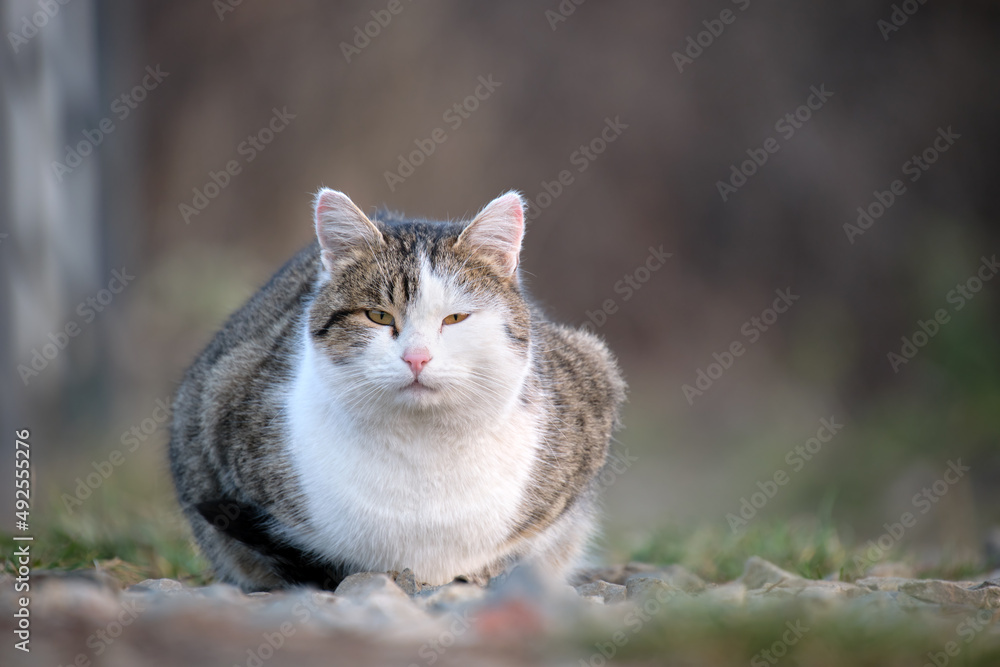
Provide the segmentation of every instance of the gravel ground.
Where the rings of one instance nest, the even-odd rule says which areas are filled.
[[[1000,664],[1000,571],[973,581],[954,582],[879,575],[850,582],[805,579],[758,558],[750,558],[740,579],[721,584],[707,583],[680,566],[657,567],[637,563],[591,571],[575,586],[545,582],[523,568],[484,587],[461,583],[422,589],[410,572],[355,574],[333,592],[302,589],[248,595],[223,583],[194,589],[170,579],[148,580],[124,589],[111,575],[93,570],[34,574],[30,596],[30,654],[14,649],[18,598],[11,577],[0,583],[5,642],[0,649],[0,664],[61,666],[216,665],[255,667],[283,665],[421,666],[440,665],[605,665],[612,656],[616,664],[773,665],[787,655],[786,664],[843,664],[834,656],[901,654],[900,664]],[[852,664],[885,664],[865,659]]]

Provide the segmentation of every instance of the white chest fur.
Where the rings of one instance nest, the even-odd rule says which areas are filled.
[[[326,390],[315,354],[306,353],[290,389],[286,413],[290,427],[288,450],[305,498],[308,525],[298,536],[311,550],[373,571],[412,569],[420,581],[443,585],[458,575],[474,573],[501,555],[500,548],[512,531],[528,482],[539,441],[530,411],[515,406],[505,419],[492,425],[447,430],[437,424],[387,417],[384,423],[360,422],[350,415],[350,403]]]

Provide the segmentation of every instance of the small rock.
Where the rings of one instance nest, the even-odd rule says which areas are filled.
[[[899,590],[907,595],[922,601],[937,604],[949,604],[975,607],[981,609],[993,609],[1000,608],[1000,586],[994,586],[986,584],[970,589],[951,582],[935,580],[917,580],[900,585]]]
[[[573,580],[576,585],[601,581],[620,585],[624,585],[626,579],[636,574],[656,572],[660,568],[650,564],[638,562],[631,562],[625,565],[618,565],[579,571]]]
[[[363,601],[373,596],[385,596],[405,598],[406,594],[388,575],[381,573],[366,572],[353,574],[344,579],[334,591],[334,595],[358,601]]]
[[[662,603],[679,597],[688,598],[688,594],[681,589],[661,579],[642,575],[633,575],[625,582],[626,598],[630,600],[654,597]]]
[[[894,592],[898,591],[900,586],[913,580],[909,578],[893,577],[867,577],[855,581],[856,584],[872,591],[885,592]]]
[[[418,582],[417,582],[414,574],[411,569],[407,568],[396,576],[395,583],[408,595],[412,596],[421,591],[422,585]]]
[[[482,587],[476,585],[463,583],[451,583],[437,587],[425,587],[413,598],[420,606],[433,610],[451,610],[464,605],[481,600],[486,596],[486,590]]]
[[[190,595],[191,591],[187,589],[181,582],[171,579],[164,578],[160,579],[146,579],[128,588],[127,591],[131,593],[155,593],[169,595],[178,595],[176,594]]]
[[[746,586],[741,582],[735,581],[720,585],[707,587],[702,594],[702,598],[721,605],[741,605],[746,601],[747,590]]]
[[[334,592],[334,596],[344,602],[338,611],[337,616],[362,631],[378,634],[383,633],[387,627],[397,627],[401,633],[419,633],[421,628],[430,620],[425,610],[421,608],[387,574],[369,572],[354,574],[344,579]],[[350,606],[356,611],[348,618]]]
[[[1000,585],[1000,570],[996,570],[982,577],[981,580],[984,583],[991,583],[996,585]]]
[[[749,590],[758,589],[787,580],[798,580],[803,578],[795,574],[788,572],[769,562],[756,556],[752,556],[746,562],[743,573],[737,581],[742,582]]]
[[[598,597],[602,600],[604,604],[610,604],[626,601],[627,586],[614,584],[604,581],[597,581],[597,582],[580,585],[575,588],[576,592],[583,597],[593,596]]]
[[[705,582],[699,577],[682,566],[674,564],[652,572],[633,576],[643,576],[660,579],[690,594],[700,593],[705,590],[706,586]]]

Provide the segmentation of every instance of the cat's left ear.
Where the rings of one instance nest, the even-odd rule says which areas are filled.
[[[499,261],[502,270],[506,276],[514,276],[519,262],[519,257],[524,231],[524,202],[520,194],[515,191],[509,191],[490,202],[463,231],[456,242],[456,247],[467,247],[473,254],[484,253]]]

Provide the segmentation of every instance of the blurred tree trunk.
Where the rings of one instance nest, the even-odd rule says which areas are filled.
[[[90,0],[80,0],[64,5],[54,2],[46,9],[33,0],[2,0],[0,4],[4,43],[0,51],[0,154],[0,206],[2,221],[0,244],[0,273],[3,277],[0,329],[0,341],[11,364],[0,382],[0,411],[4,452],[16,429],[31,428],[36,479],[39,473],[38,463],[64,444],[71,434],[56,430],[62,419],[52,418],[81,412],[80,388],[91,387],[100,373],[104,357],[96,331],[82,331],[67,342],[61,335],[69,321],[83,322],[74,310],[86,296],[94,294],[105,279],[104,235],[101,211],[102,162],[97,148],[69,173],[56,174],[54,162],[66,163],[66,145],[76,146],[105,112],[99,77],[98,4]],[[61,340],[65,343],[36,375],[24,378],[18,366],[30,367],[34,349],[41,354],[47,343],[50,356]],[[11,497],[13,456],[0,456],[0,496]],[[87,394],[86,409],[101,412],[99,392]],[[10,529],[11,517],[4,515],[2,528]]]

